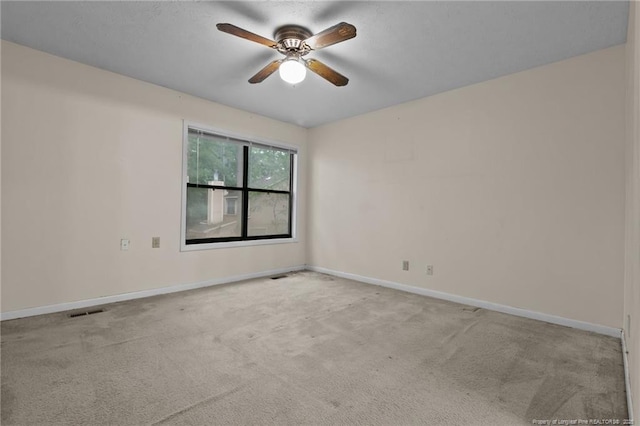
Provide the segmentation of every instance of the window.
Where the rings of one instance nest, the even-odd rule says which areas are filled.
[[[262,142],[256,142],[190,125],[185,125],[184,157],[185,173],[184,177],[183,236],[183,248],[206,247],[197,245],[209,244],[213,247],[225,243],[275,239],[292,239],[294,235],[294,198],[296,153],[295,149]]]

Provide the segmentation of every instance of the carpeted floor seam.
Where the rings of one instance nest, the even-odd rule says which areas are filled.
[[[157,425],[165,423],[175,418],[184,414],[190,410],[194,409],[203,405],[216,402],[221,400],[242,390],[247,387],[250,383],[245,383],[234,388],[229,390],[212,396],[204,399],[188,406],[169,415],[159,420],[152,423],[153,425]]]

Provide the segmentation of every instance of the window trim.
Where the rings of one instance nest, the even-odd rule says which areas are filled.
[[[298,179],[299,147],[278,141],[239,134],[222,129],[189,121],[183,120],[182,168],[181,190],[182,194],[181,201],[180,252],[192,251],[273,244],[298,243],[297,231],[298,193]],[[232,241],[224,241],[194,244],[186,244],[186,216],[188,177],[188,139],[189,129],[201,131],[233,139],[238,143],[248,146],[252,143],[270,147],[289,150],[294,154],[292,157],[291,186],[290,219],[291,237],[254,237],[247,239]],[[264,192],[274,192],[268,190]]]

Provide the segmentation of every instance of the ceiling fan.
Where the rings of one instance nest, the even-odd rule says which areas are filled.
[[[309,53],[352,38],[356,36],[356,28],[350,24],[342,22],[314,35],[306,28],[294,25],[286,25],[276,30],[274,37],[277,41],[271,40],[228,23],[217,23],[218,30],[255,42],[276,50],[286,57],[271,62],[250,78],[249,82],[253,84],[261,82],[278,70],[282,79],[291,84],[296,84],[304,80],[307,68],[333,84],[337,86],[346,86],[349,79],[316,59],[306,59],[302,57]]]

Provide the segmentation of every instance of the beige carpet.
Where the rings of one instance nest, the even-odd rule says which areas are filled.
[[[534,420],[626,419],[626,409],[620,341],[613,338],[304,271],[278,280],[264,279],[109,305],[103,313],[71,319],[62,313],[3,322],[1,326],[1,417],[3,425],[193,424],[371,424],[386,425],[423,424],[473,425],[478,424],[531,425]]]

